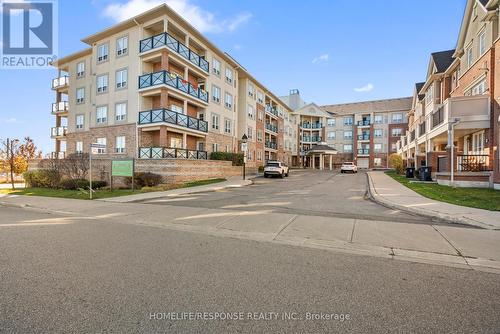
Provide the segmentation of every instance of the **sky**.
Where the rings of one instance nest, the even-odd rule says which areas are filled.
[[[313,0],[300,2],[280,0],[208,0],[58,0],[58,21],[59,57],[64,56],[87,47],[79,40],[131,16],[166,1],[221,49],[230,54],[272,92],[279,96],[287,95],[290,89],[299,89],[303,100],[321,105],[411,96],[415,82],[424,81],[431,52],[453,49],[456,43],[466,0],[426,0],[412,1],[390,0]],[[55,70],[0,70],[0,139],[30,136],[45,154],[54,150],[54,144],[50,137],[50,128],[55,125],[55,117],[51,115],[51,105],[55,100],[50,81],[57,75]]]

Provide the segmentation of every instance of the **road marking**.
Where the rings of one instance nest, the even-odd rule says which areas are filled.
[[[0,227],[9,227],[28,226],[43,226],[58,225],[62,225],[71,224],[71,222],[55,222],[51,223],[22,223],[4,224],[0,224]]]
[[[230,212],[224,212],[208,214],[204,214],[192,216],[180,217],[173,220],[185,220],[203,218],[223,217],[232,216],[244,216],[259,215],[272,213],[272,210],[263,210],[259,211],[244,211],[240,212],[236,211]]]
[[[239,204],[229,205],[221,207],[222,209],[239,208],[251,207],[266,206],[283,206],[291,204],[291,202],[266,202],[264,203],[261,202],[257,203]]]
[[[298,216],[298,215],[294,215],[290,220],[281,226],[278,232],[274,235],[273,240],[277,240],[275,239],[293,222]]]

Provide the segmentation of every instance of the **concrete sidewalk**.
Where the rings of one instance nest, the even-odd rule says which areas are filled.
[[[169,197],[187,194],[193,194],[197,193],[215,191],[228,188],[236,188],[251,185],[253,177],[254,179],[258,175],[249,175],[246,180],[243,180],[241,176],[233,177],[229,177],[226,181],[212,184],[205,185],[186,188],[175,189],[167,191],[158,191],[132,195],[101,199],[99,201],[122,203],[134,202],[164,197]]]
[[[280,213],[264,207],[260,210],[255,211],[224,209],[213,209],[167,205],[156,205],[136,203],[121,203],[29,196],[8,195],[0,198],[0,227],[1,229],[2,206],[20,207],[33,212],[47,213],[40,219],[28,219],[20,223],[41,224],[38,228],[56,228],[57,224],[76,224],[82,221],[112,222],[122,224],[130,224],[182,231],[200,233],[220,237],[225,237],[274,243],[383,258],[449,266],[472,270],[486,271],[500,274],[500,231],[496,231],[459,226],[440,226],[381,221],[372,221],[350,218],[327,217]],[[200,193],[191,195],[191,197],[210,195]],[[185,197],[181,193],[177,198]],[[63,218],[56,217],[64,214]]]
[[[389,176],[382,172],[368,172],[368,191],[370,196],[374,201],[387,207],[408,212],[414,213],[428,217],[434,217],[452,223],[465,224],[493,230],[500,230],[500,212],[473,208],[455,205],[430,199],[423,196],[406,187]]]

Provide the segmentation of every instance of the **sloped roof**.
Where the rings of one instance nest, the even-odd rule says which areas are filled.
[[[489,0],[479,0],[480,3],[485,7],[486,7],[486,3],[487,4]]]
[[[316,152],[326,152],[330,151],[334,154],[338,153],[337,152],[337,150],[332,147],[325,144],[319,144],[311,147],[306,153],[307,154],[313,153]]]
[[[425,94],[419,94],[419,93],[422,89],[422,88],[425,84],[425,82],[420,82],[415,84],[415,91],[418,96],[419,100],[422,100],[425,96]]]
[[[431,56],[436,67],[437,71],[437,73],[441,73],[446,71],[451,64],[452,64],[454,60],[453,56],[455,52],[455,49],[451,50],[450,50],[432,53]]]
[[[327,105],[320,107],[324,110],[332,114],[349,114],[369,112],[382,112],[395,111],[410,110],[412,105],[412,97],[405,97],[403,98],[388,99],[380,100],[368,101],[353,103],[331,105]]]

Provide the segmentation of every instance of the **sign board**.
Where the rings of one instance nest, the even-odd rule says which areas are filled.
[[[91,154],[96,154],[100,153],[99,150],[99,149],[104,150],[106,149],[106,145],[97,143],[91,143],[90,146],[91,150]],[[101,152],[102,154],[102,151]]]
[[[134,160],[130,159],[131,160],[126,159],[128,160],[113,160],[112,163],[112,176],[116,176],[131,177],[133,176],[134,168]]]
[[[248,148],[248,143],[241,143],[241,151],[246,152],[247,152]]]

